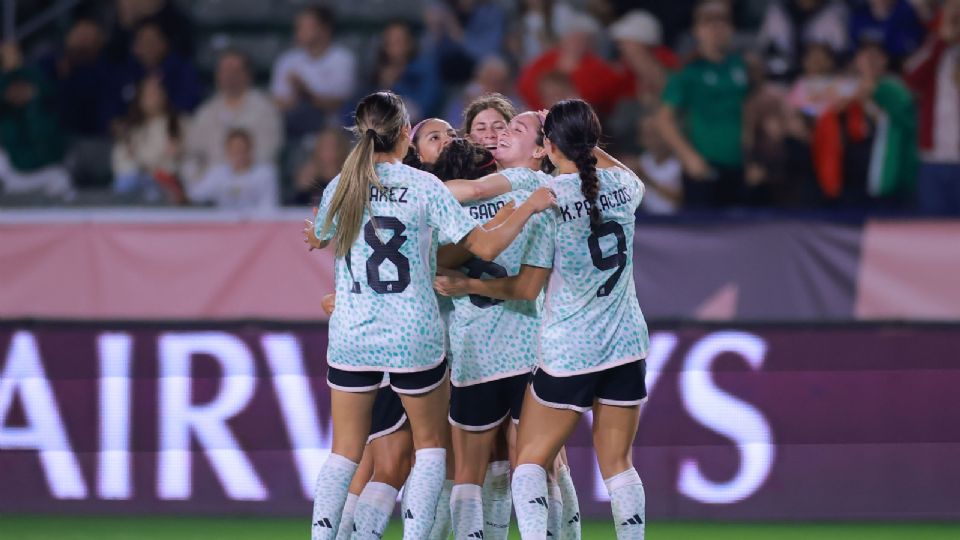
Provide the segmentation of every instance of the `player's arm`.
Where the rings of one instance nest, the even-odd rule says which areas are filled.
[[[479,179],[473,180],[451,180],[444,183],[458,201],[462,203],[486,199],[510,192],[512,189],[510,182],[505,176],[499,173],[493,173]]]
[[[522,265],[519,274],[510,277],[485,280],[471,278],[461,275],[452,275],[436,276],[433,287],[441,294],[447,296],[463,296],[469,294],[479,295],[504,300],[535,300],[543,289],[549,278],[552,269],[526,265]]]
[[[557,201],[552,191],[547,188],[539,188],[534,192],[499,226],[492,227],[485,225],[474,228],[459,244],[464,247],[482,259],[490,262],[503,252],[520,233],[530,217],[555,205]]]
[[[437,259],[437,263],[438,269],[442,268],[455,269],[460,267],[473,257],[473,254],[463,247],[459,245],[445,245],[438,248]],[[493,218],[485,224],[485,228],[492,229],[501,225],[515,212],[516,208],[515,202],[511,201],[502,207]]]
[[[336,293],[332,293],[324,296],[321,303],[322,308],[328,316],[332,315],[335,308],[336,297]]]

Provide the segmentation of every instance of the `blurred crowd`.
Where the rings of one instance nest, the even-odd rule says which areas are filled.
[[[591,103],[604,121],[606,147],[645,178],[648,190],[641,211],[666,215],[685,210],[752,207],[960,215],[960,0],[516,0],[444,0],[423,3],[423,13],[408,20],[386,20],[369,31],[377,33],[375,51],[358,51],[340,42],[338,12],[321,4],[302,6],[291,22],[289,49],[276,57],[268,77],[257,78],[248,49],[220,49],[209,81],[200,74],[189,12],[171,0],[117,0],[74,15],[60,43],[34,54],[16,42],[3,43],[0,82],[0,187],[4,197],[35,193],[52,204],[69,204],[84,192],[98,189],[119,204],[205,205],[242,210],[270,209],[283,204],[309,204],[337,173],[351,143],[344,128],[358,98],[376,89],[390,89],[406,98],[414,122],[437,116],[480,144],[490,144],[506,124],[502,115],[464,127],[464,110],[488,93],[503,94],[520,110],[548,108],[559,100],[580,96]]]

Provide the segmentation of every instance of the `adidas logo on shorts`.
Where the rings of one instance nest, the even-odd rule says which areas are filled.
[[[543,497],[536,497],[536,498],[529,501],[528,502],[532,504],[537,504],[541,505],[545,508],[549,507],[548,506],[547,498]]]
[[[644,523],[642,518],[637,514],[633,514],[635,515],[620,524],[622,525],[641,525]]]

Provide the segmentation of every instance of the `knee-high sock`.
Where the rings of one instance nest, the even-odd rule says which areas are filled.
[[[452,517],[454,536],[456,540],[467,539],[485,539],[482,494],[481,486],[474,484],[458,484],[453,487],[450,500],[450,509]]]
[[[510,483],[510,463],[506,460],[491,462],[488,466],[482,489],[482,496],[484,523],[484,540],[506,540],[508,535],[512,506]]]
[[[336,538],[336,540],[350,540],[353,534],[354,528],[354,513],[359,496],[352,493],[348,493],[344,506]]]
[[[314,500],[312,524],[312,540],[334,540],[337,536],[341,514],[347,497],[350,482],[357,468],[357,464],[342,456],[331,453],[321,468],[317,478]]]
[[[379,482],[369,482],[363,490],[358,500],[354,516],[355,530],[351,539],[370,540],[379,540],[384,534],[395,506],[398,490],[388,484]]]
[[[453,480],[445,480],[442,487],[438,501],[434,523],[428,540],[448,540],[451,530],[451,503],[451,492],[453,485]]]
[[[518,466],[514,472],[511,484],[515,510],[522,539],[527,540],[545,540],[547,533],[548,509],[549,505],[546,473],[543,468],[535,464],[523,464]]]
[[[561,491],[555,479],[548,478],[548,537],[554,538],[558,538],[561,533],[563,512],[563,504]]]
[[[404,528],[404,540],[422,540],[428,538],[434,522],[437,504],[446,476],[446,450],[442,447],[417,450],[414,464],[405,486],[403,518]]]
[[[559,470],[557,476],[557,480],[561,491],[563,503],[563,522],[560,535],[561,540],[581,540],[581,521],[579,503],[569,467],[566,465],[562,465]]]
[[[645,536],[645,495],[642,483],[638,474],[633,467],[610,478],[604,480],[611,498],[611,504],[615,525],[618,540],[643,540]]]

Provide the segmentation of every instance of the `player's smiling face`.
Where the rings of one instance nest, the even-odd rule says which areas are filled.
[[[427,122],[418,129],[417,134],[416,150],[422,162],[426,164],[430,164],[435,163],[443,148],[447,146],[452,139],[456,137],[456,131],[445,121],[439,119],[435,119]]]
[[[516,116],[499,136],[497,145],[492,154],[503,168],[528,166],[529,160],[534,159],[542,159],[544,155],[544,148],[536,144],[540,127],[539,120],[535,112],[526,112]]]
[[[488,108],[477,114],[471,126],[471,131],[467,134],[471,141],[484,147],[491,152],[496,151],[498,136],[507,129],[507,121],[496,109]]]

